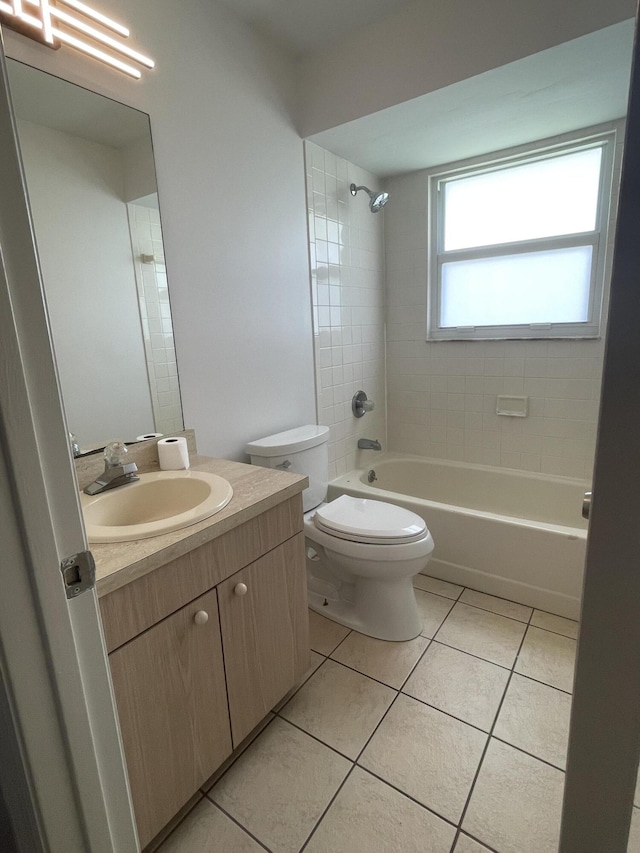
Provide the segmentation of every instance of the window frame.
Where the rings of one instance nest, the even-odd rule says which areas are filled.
[[[551,144],[546,139],[522,147],[515,153],[495,153],[469,162],[454,164],[431,174],[429,180],[429,249],[427,309],[427,340],[491,340],[565,338],[600,338],[611,197],[612,179],[616,147],[617,128],[593,132],[582,130]],[[471,248],[444,251],[444,185],[449,181],[485,174],[584,150],[602,146],[602,156],[595,230]],[[441,306],[441,270],[444,263],[456,261],[508,256],[555,249],[589,245],[593,247],[587,320],[582,322],[445,327],[438,325]]]

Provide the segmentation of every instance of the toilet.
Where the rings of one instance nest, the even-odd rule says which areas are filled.
[[[385,640],[404,641],[415,638],[422,631],[422,621],[413,590],[412,578],[426,567],[434,547],[434,542],[424,520],[415,513],[391,503],[342,495],[327,503],[329,427],[310,425],[286,431],[249,443],[246,448],[252,464],[307,475],[310,485],[303,493],[304,526],[309,605],[315,611],[335,621],[369,636]]]

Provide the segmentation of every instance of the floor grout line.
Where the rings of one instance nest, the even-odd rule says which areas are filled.
[[[495,740],[500,742],[544,764],[565,774],[565,769],[548,760],[541,757],[507,740],[503,737],[494,734],[490,736]]]
[[[282,716],[279,712],[276,716],[278,718],[283,722],[295,728],[299,731],[308,736],[320,744],[338,755],[342,758],[354,764],[355,760],[338,749],[324,741],[318,736],[305,729],[300,725]]]
[[[271,848],[268,847],[237,819],[207,795],[204,796],[210,803],[224,814],[245,833],[249,836],[265,850],[269,853],[272,853]]]
[[[372,675],[359,669],[356,667],[330,657],[326,659],[340,665],[349,670],[365,677],[379,684],[397,692],[401,691],[409,676],[407,676],[402,683],[402,687],[399,688],[393,685],[391,685]],[[421,660],[431,643],[429,638],[423,637],[423,639],[427,640],[427,645],[420,655],[417,661],[412,667],[409,675],[410,675]],[[322,667],[318,667],[317,671]]]
[[[426,811],[448,824],[456,830],[459,825],[454,821],[438,812],[432,807],[426,805],[415,797],[402,789],[392,782],[384,778],[374,771],[356,762],[355,766],[367,773],[400,794],[407,799],[419,806]]]
[[[462,830],[463,824],[482,768],[498,720],[515,670],[512,668],[510,673],[497,709],[492,726],[488,734],[487,740],[472,782],[459,822],[455,840],[456,844]],[[527,635],[527,631],[533,614],[533,610],[526,628],[520,643],[514,661],[513,666],[514,668],[516,664],[521,650]]]
[[[478,837],[472,834],[465,829],[463,834],[479,844],[483,847],[487,849],[488,853],[501,853],[495,848],[490,846],[485,842],[481,841]],[[456,845],[459,838],[463,831],[459,828],[458,832],[454,841]],[[455,849],[456,848],[452,848],[450,853],[454,853]]]
[[[299,849],[299,853],[303,852],[307,846],[333,804],[349,778],[352,774],[357,764],[353,763],[351,767],[327,806],[319,817],[301,848]]]
[[[508,667],[503,664],[500,664],[463,649],[457,647],[438,639],[437,639],[435,635],[431,642],[435,642],[440,645],[466,655],[473,658],[490,664],[508,672],[511,671],[512,667]]]

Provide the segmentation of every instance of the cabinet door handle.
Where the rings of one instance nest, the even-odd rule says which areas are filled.
[[[201,610],[195,613],[194,622],[198,625],[203,625],[207,623],[209,618],[209,614],[203,610]]]
[[[248,589],[245,583],[238,583],[234,588],[234,594],[237,596],[243,596],[247,594]]]

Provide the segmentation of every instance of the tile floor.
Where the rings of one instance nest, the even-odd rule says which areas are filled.
[[[423,635],[405,644],[373,640],[310,612],[312,665],[300,687],[276,708],[263,729],[236,758],[159,848],[159,853],[299,853],[552,853],[557,850],[577,631],[578,623],[422,575],[416,579],[416,595],[424,619]],[[640,853],[640,808],[635,808],[628,853]]]

